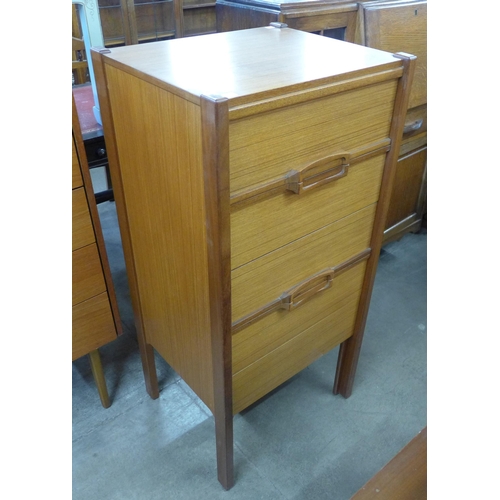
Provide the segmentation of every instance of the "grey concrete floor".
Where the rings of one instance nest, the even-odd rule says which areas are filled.
[[[73,363],[73,500],[237,499],[294,500],[347,500],[427,425],[426,329],[427,321],[427,237],[425,232],[407,235],[382,249],[371,306],[352,396],[348,399],[331,394],[338,351],[333,350],[257,403],[234,418],[235,486],[227,493],[217,481],[215,454],[214,422],[211,413],[175,372],[157,355],[160,398],[152,401],[145,390],[114,203],[108,202],[98,205],[124,329],[123,335],[100,350],[112,406],[105,410],[101,405],[86,356]]]

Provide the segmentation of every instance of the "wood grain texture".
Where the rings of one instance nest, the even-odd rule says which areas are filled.
[[[427,500],[427,426],[420,433],[416,436],[380,471],[361,488],[350,500]]]
[[[346,92],[273,111],[230,122],[230,134],[231,194],[236,193],[240,190],[279,176],[292,169],[299,170],[308,163],[342,151],[349,151],[361,145],[368,144],[388,138],[392,113],[392,104],[396,89],[395,81],[389,81],[353,92]]]
[[[391,204],[387,215],[386,224],[386,230],[390,230],[395,225],[413,215],[418,215],[422,216],[421,209],[422,204],[419,203],[424,174],[426,170],[427,156],[427,148],[425,147],[414,151],[406,155],[401,156],[398,161],[393,189],[394,194],[391,199]]]
[[[106,285],[103,274],[97,245],[94,243],[73,251],[72,256],[72,297],[73,305],[106,291]]]
[[[285,291],[293,286],[325,268],[338,265],[369,247],[376,206],[376,203],[357,212],[261,257],[232,271],[232,318],[234,322],[258,309],[277,298]]]
[[[123,192],[123,201],[127,216],[139,296],[141,297],[141,314],[146,339],[186,381],[209,407],[213,409],[213,391],[211,350],[210,321],[205,223],[204,187],[203,178],[200,111],[199,107],[166,91],[109,66],[106,73],[110,96]],[[165,116],[178,117],[178,120],[165,120]],[[121,105],[128,101],[127,108]]]
[[[427,0],[411,1],[407,2],[393,2],[395,1],[363,3],[359,4],[364,12],[365,34],[365,45],[389,52],[405,52],[417,56],[417,62],[408,107],[412,108],[427,103]]]
[[[313,87],[346,79],[345,73],[350,73],[349,78],[365,76],[400,66],[389,53],[372,51],[364,47],[318,36],[295,30],[264,27],[247,30],[179,39],[156,43],[114,48],[106,57],[106,62],[123,70],[139,76],[143,79],[193,102],[199,104],[200,95],[221,95],[231,100],[230,107],[276,96],[302,88]],[[248,67],[252,68],[251,79],[248,72]],[[274,47],[273,51],[267,50],[270,45]],[[190,60],[190,66],[185,65],[186,60]],[[213,54],[220,55],[214,59]]]
[[[101,347],[116,338],[116,332],[114,320],[107,293],[104,292],[72,307],[72,359],[74,360],[92,351]]]
[[[146,389],[151,398],[155,399],[159,397],[159,390],[155,364],[155,356],[153,347],[146,341],[142,316],[141,299],[139,295],[135,262],[133,256],[132,241],[129,229],[128,215],[124,201],[124,194],[114,127],[114,123],[108,90],[107,78],[103,56],[99,50],[91,49],[91,57],[92,57],[104,132],[106,137],[106,146],[115,200],[126,267],[132,305],[134,312],[134,320],[145,381]]]
[[[233,206],[231,213],[231,260],[231,268],[235,269],[248,262],[336,221],[377,201],[379,193],[385,159],[385,155],[379,155],[349,168],[347,176],[310,192],[299,195],[289,192],[282,192],[245,204]]]
[[[74,250],[90,244],[96,240],[85,193],[85,189],[82,187],[73,190],[72,195],[72,249]]]
[[[236,373],[272,351],[321,319],[335,312],[349,296],[360,292],[366,265],[365,261],[333,279],[331,288],[320,293],[305,304],[293,311],[279,310],[272,313],[233,335],[233,372]]]
[[[405,58],[290,29],[260,28],[253,30],[218,34],[113,50],[108,54],[94,55],[105,134],[110,140],[111,171],[128,269],[143,361],[150,386],[154,384],[152,353],[154,347],[214,412],[219,480],[226,489],[233,484],[232,413],[239,411],[334,347],[356,337],[351,349],[344,349],[343,376],[353,379],[377,260],[371,257],[380,250],[383,217],[387,209],[387,193],[402,131],[408,84]],[[304,193],[312,213],[273,192],[247,196],[252,189],[294,170],[311,174],[315,168],[333,168],[331,156],[338,154],[342,166],[336,179]],[[231,323],[247,316],[290,290],[298,293],[299,308],[289,307],[287,318],[276,311],[231,335]],[[384,146],[349,168],[342,154],[345,150],[361,150],[372,143]],[[352,266],[346,266],[335,289],[325,269],[356,261]],[[231,269],[231,254],[236,247],[233,237],[239,238],[240,262]],[[243,340],[234,374],[232,341]],[[232,195],[242,189],[246,197],[232,204]],[[312,184],[334,175],[330,171],[310,180]],[[240,185],[232,184],[235,171]],[[253,252],[241,258],[247,247]],[[267,337],[260,335],[267,325]]]
[[[281,343],[276,348],[233,374],[234,413],[237,413],[300,371],[352,335],[356,316],[363,275],[354,276],[349,272],[345,274],[353,278],[353,283],[343,284],[336,289],[343,297],[339,298],[327,293],[335,290],[329,290],[290,314],[290,320],[273,326],[265,331],[275,339],[281,337]],[[294,323],[305,320],[299,332],[292,330],[291,316],[295,314]],[[258,349],[260,343],[256,342],[253,347]],[[325,304],[327,298],[331,300],[330,304]],[[348,289],[349,284],[354,290]]]

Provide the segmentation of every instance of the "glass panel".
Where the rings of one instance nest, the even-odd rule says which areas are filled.
[[[139,42],[146,42],[173,37],[175,33],[174,13],[173,8],[173,2],[169,0],[156,1],[136,0],[135,4],[135,9],[137,25],[137,30]]]
[[[332,38],[339,40],[345,41],[345,34],[346,30],[345,26],[340,28],[326,29],[323,30],[323,35],[327,37]]]
[[[104,43],[106,47],[121,45],[125,44],[125,39],[123,19],[122,10],[120,4],[120,0],[99,0],[99,12],[101,21],[101,25],[104,39]]]

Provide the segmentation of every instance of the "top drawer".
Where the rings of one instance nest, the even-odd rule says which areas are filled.
[[[229,126],[230,189],[232,198],[263,189],[269,181],[279,179],[292,170],[301,170],[310,163],[344,151],[351,151],[383,140],[389,137],[397,80],[390,80],[368,86],[232,121]],[[318,64],[317,60],[310,64]]]

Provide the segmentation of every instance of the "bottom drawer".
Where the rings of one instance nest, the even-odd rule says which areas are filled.
[[[73,306],[72,315],[72,348],[73,354],[72,359],[74,360],[98,348],[115,339],[117,335],[114,321],[107,293],[106,291],[90,299]]]
[[[352,335],[367,261],[364,261],[334,278],[331,288],[321,292],[295,310],[290,311],[280,310],[272,313],[233,335],[233,412],[236,414],[265,395]]]

